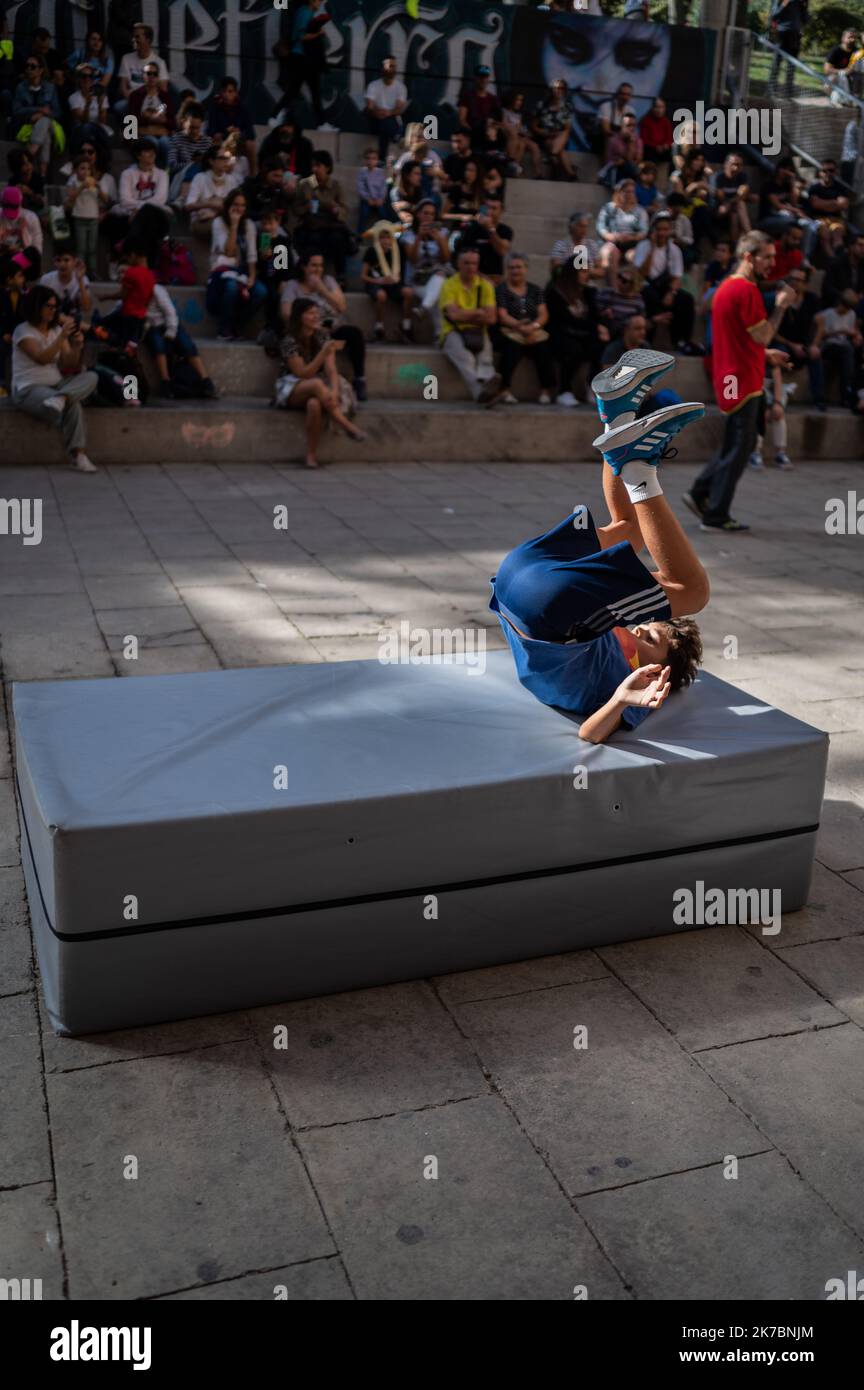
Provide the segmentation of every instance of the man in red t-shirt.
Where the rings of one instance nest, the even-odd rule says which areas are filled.
[[[785,230],[780,239],[775,241],[776,258],[771,276],[771,281],[778,284],[786,281],[787,277],[793,270],[797,270],[804,262],[804,257],[802,249],[803,237],[803,230],[798,226],[793,224]]]
[[[702,531],[747,531],[749,527],[731,517],[730,510],[735,488],[756,443],[759,406],[763,391],[767,347],[777,331],[787,307],[793,302],[794,294],[787,286],[779,288],[771,318],[767,318],[759,282],[772,280],[776,252],[772,239],[764,233],[756,231],[741,236],[736,247],[737,267],[734,273],[721,283],[712,300],[712,374],[716,401],[726,418],[723,441],[719,451],[698,475],[690,492],[684,495],[685,504],[700,518]],[[770,360],[782,361],[785,355],[772,350]]]

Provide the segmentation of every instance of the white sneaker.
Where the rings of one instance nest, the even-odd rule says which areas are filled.
[[[78,471],[85,473],[93,473],[98,471],[97,467],[83,452],[79,452],[73,462],[73,467]]]
[[[762,470],[764,466],[761,453],[754,451],[750,456],[748,462],[750,467],[755,470]]]
[[[501,395],[500,399],[502,403],[511,405],[518,404],[518,400],[515,396],[512,391],[508,390]]]
[[[62,415],[65,410],[67,403],[67,399],[63,396],[59,394],[46,398],[42,404],[59,415]]]
[[[570,408],[577,407],[579,403],[577,399],[570,390],[559,394],[556,398],[556,404]]]
[[[316,129],[319,132],[337,132],[339,128],[329,123],[326,122],[319,125]]]
[[[545,406],[552,404],[552,398],[548,392],[544,391],[539,395],[539,404]]]

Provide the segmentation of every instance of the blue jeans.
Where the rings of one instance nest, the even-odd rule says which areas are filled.
[[[257,280],[250,290],[248,299],[244,299],[240,293],[242,286],[236,279],[220,275],[211,275],[207,285],[206,298],[207,311],[219,320],[219,334],[224,337],[236,336],[242,326],[266,300],[267,294],[265,286]]]
[[[198,347],[187,331],[182,325],[178,326],[173,342],[177,352],[183,357],[188,359],[198,355]],[[151,325],[148,329],[146,341],[154,355],[167,355],[169,345],[171,340],[167,339],[165,329]]]

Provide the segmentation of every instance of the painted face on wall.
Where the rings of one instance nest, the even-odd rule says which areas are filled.
[[[665,26],[633,20],[617,21],[591,16],[579,16],[579,26],[559,22],[551,25],[543,46],[542,71],[546,83],[562,78],[567,84],[570,100],[578,113],[596,117],[598,106],[618,89],[621,83],[631,84],[634,94],[631,102],[638,119],[650,110],[653,100],[661,91],[665,80],[671,49],[670,32]],[[587,140],[586,132],[574,121],[574,132]]]

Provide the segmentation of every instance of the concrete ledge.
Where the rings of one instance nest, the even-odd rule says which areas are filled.
[[[487,409],[472,404],[426,403],[374,400],[358,414],[369,438],[360,445],[329,429],[322,441],[321,456],[325,461],[406,462],[475,462],[597,461],[592,443],[598,429],[595,411],[533,406]],[[138,410],[92,409],[87,411],[88,451],[99,463],[149,464],[167,462],[288,463],[302,460],[304,435],[300,412],[269,409],[258,399],[232,398],[210,404],[167,402]],[[789,447],[793,458],[860,459],[864,450],[864,426],[849,413],[837,410],[823,415],[802,412],[790,414]],[[3,462],[12,465],[62,464],[64,456],[58,431],[20,413],[5,400],[0,403],[0,428],[4,436]],[[722,435],[722,416],[714,407],[688,430],[680,456],[690,464],[711,457]]]

